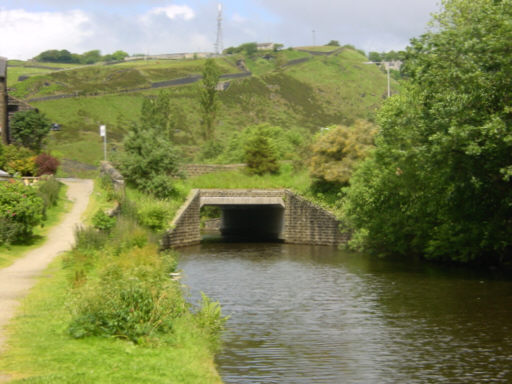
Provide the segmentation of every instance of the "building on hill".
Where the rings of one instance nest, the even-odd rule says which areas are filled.
[[[263,51],[268,50],[274,50],[275,46],[275,43],[258,43],[257,46],[257,50]]]
[[[8,144],[9,140],[8,121],[8,106],[7,83],[7,59],[0,56],[0,136],[2,144]]]

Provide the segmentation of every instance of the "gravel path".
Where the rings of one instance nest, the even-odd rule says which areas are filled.
[[[67,195],[74,205],[61,222],[49,232],[47,240],[42,246],[29,252],[23,257],[10,266],[0,270],[0,354],[5,347],[7,339],[4,328],[9,321],[15,314],[20,301],[28,292],[51,261],[60,253],[70,249],[74,241],[74,227],[81,222],[81,216],[87,206],[93,187],[93,180],[65,180],[64,182],[68,187]],[[0,373],[0,382],[9,379]]]

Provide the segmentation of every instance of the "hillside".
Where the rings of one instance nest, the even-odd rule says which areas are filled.
[[[138,119],[143,98],[157,95],[163,90],[171,95],[173,113],[180,129],[175,138],[177,143],[186,148],[187,160],[193,161],[202,142],[198,133],[200,125],[197,78],[202,70],[204,59],[191,60],[153,60],[67,68],[60,70],[27,67],[28,63],[16,63],[17,67],[9,67],[9,83],[13,95],[29,102],[62,126],[62,130],[51,134],[48,146],[64,163],[69,172],[78,173],[97,164],[102,157],[102,141],[98,134],[98,125],[107,124],[110,148],[117,151],[127,126]],[[217,136],[220,141],[227,142],[232,134],[248,126],[265,122],[291,130],[296,129],[311,134],[328,125],[350,122],[357,118],[373,119],[386,94],[386,75],[375,66],[363,64],[367,59],[359,52],[349,47],[317,55],[297,50],[286,50],[278,54],[264,53],[252,58],[231,56],[215,59],[223,75],[248,76],[244,78],[222,79],[230,84],[220,95],[222,105],[218,117]],[[242,58],[252,75],[244,72],[236,62]],[[24,81],[13,81],[22,75],[29,75]],[[170,86],[173,82],[184,83],[178,86]]]

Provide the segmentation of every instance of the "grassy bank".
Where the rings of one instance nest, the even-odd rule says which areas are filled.
[[[15,382],[36,383],[221,383],[213,362],[213,356],[219,345],[219,333],[224,323],[218,304],[205,299],[197,308],[187,303],[179,283],[170,279],[169,274],[175,271],[176,263],[173,253],[159,253],[156,246],[157,236],[140,225],[147,202],[135,191],[129,190],[126,195],[135,199],[123,201],[121,216],[113,220],[110,229],[98,230],[90,227],[76,231],[76,244],[73,250],[55,260],[23,303],[18,315],[8,327],[9,347],[0,362],[0,371],[11,376]],[[106,228],[104,220],[98,226],[95,211],[111,207],[114,195],[98,181],[89,209],[83,217],[98,227]]]
[[[25,241],[24,243],[16,243],[8,246],[2,245],[0,247],[0,268],[6,267],[13,263],[17,259],[22,256],[27,252],[40,246],[45,242],[47,233],[62,219],[64,214],[68,212],[71,207],[70,203],[66,197],[67,185],[62,185],[59,192],[59,197],[57,205],[49,208],[46,214],[46,219],[43,224],[34,228],[33,236]]]
[[[58,258],[48,269],[44,276],[23,303],[18,316],[8,327],[10,348],[0,361],[0,371],[5,372],[13,377],[13,383],[19,382],[36,384],[81,383],[220,383],[221,381],[215,369],[208,342],[188,318],[184,317],[175,322],[175,332],[168,344],[153,346],[143,346],[117,339],[97,337],[82,339],[74,339],[69,336],[67,328],[71,319],[69,308],[69,277],[66,271],[62,269],[62,258]]]

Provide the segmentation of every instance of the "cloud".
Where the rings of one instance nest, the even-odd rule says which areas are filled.
[[[164,7],[160,7],[154,8],[149,11],[146,16],[160,15],[164,15],[168,18],[172,20],[177,19],[175,18],[180,18],[187,21],[191,20],[195,18],[195,13],[193,9],[185,5],[171,5]]]
[[[44,42],[45,49],[67,49],[75,51],[81,44],[85,40],[93,34],[93,23],[87,14],[79,10],[62,12],[30,12],[20,9],[6,10],[0,8],[0,55],[6,56],[10,58],[30,58],[41,52],[42,42]]]
[[[248,19],[235,12],[232,16],[231,19],[233,22],[238,23],[243,23],[247,21]]]

